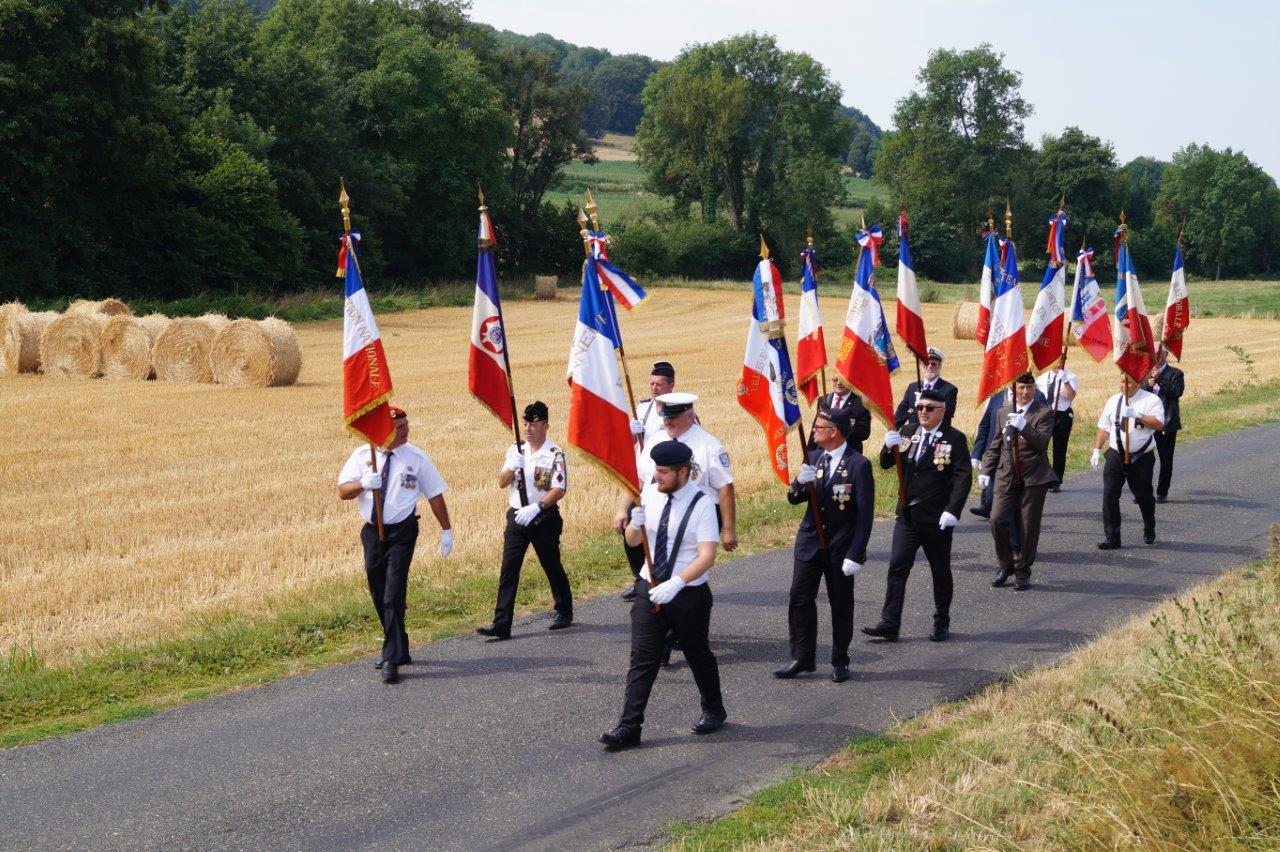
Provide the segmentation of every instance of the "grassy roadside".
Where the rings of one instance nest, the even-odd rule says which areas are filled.
[[[966,701],[940,706],[879,736],[857,739],[822,765],[758,794],[739,811],[705,826],[673,826],[675,848],[686,849],[952,849],[1101,848],[1214,849],[1275,848],[1280,844],[1280,659],[1280,527],[1273,527],[1271,556],[1265,562],[1216,578],[1087,645],[1065,662],[999,683]]]
[[[47,666],[37,656],[16,651],[0,661],[0,747],[8,747],[109,722],[146,715],[168,707],[370,654],[376,645],[376,623],[365,592],[353,528],[351,544],[352,571],[348,577],[283,600],[278,616],[257,621],[234,613],[207,616],[173,626],[173,639],[136,645],[107,647],[62,666]],[[463,566],[449,586],[433,586],[431,576],[415,572],[410,583],[408,626],[415,642],[463,633],[488,620],[492,612],[495,566],[479,563]],[[1234,386],[1219,394],[1190,401],[1184,408],[1185,441],[1280,419],[1280,382]],[[619,590],[628,576],[615,534],[600,533],[564,553],[575,592],[581,599]],[[745,542],[735,557],[785,546],[791,540],[799,512],[772,490],[740,497],[739,524]],[[526,571],[518,603],[522,611],[547,608],[551,597],[540,571]],[[1085,466],[1093,430],[1083,426],[1074,431],[1069,465],[1076,470]],[[896,496],[896,481],[891,473],[877,476],[877,509],[882,516],[891,512]]]

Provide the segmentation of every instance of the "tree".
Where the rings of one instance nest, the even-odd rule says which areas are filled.
[[[1148,227],[1154,222],[1156,200],[1160,192],[1167,163],[1150,157],[1137,157],[1122,167],[1119,172],[1120,187],[1123,194],[1123,206],[1132,228],[1141,229]]]
[[[874,173],[874,164],[882,143],[883,131],[867,115],[854,107],[842,106],[841,113],[853,123],[852,135],[844,163],[858,176],[869,177]]]
[[[1032,195],[1037,206],[1033,210],[1044,213],[1043,220],[1053,212],[1061,196],[1065,194],[1069,220],[1064,242],[1069,253],[1073,255],[1082,238],[1087,238],[1096,248],[1098,255],[1095,262],[1101,261],[1108,238],[1113,232],[1122,201],[1121,188],[1113,147],[1099,138],[1086,134],[1077,127],[1068,127],[1058,136],[1044,136],[1040,151],[1033,162]],[[1038,254],[1023,250],[1021,258],[1030,259]]]
[[[1024,138],[1023,121],[1033,110],[1020,94],[1021,74],[1004,67],[1002,54],[997,54],[988,43],[966,51],[935,50],[916,77],[922,88],[899,100],[894,115],[896,130],[887,134],[876,162],[877,176],[889,186],[894,199],[910,208],[913,229],[912,250],[918,271],[940,280],[955,280],[966,274],[975,275],[981,256],[975,237],[989,208],[998,215],[1006,198],[1013,200],[1017,233],[1027,233],[1038,216],[1027,215],[1036,207],[1030,202],[1029,169],[1033,155]]]
[[[781,51],[772,37],[752,33],[687,49],[675,61],[653,75],[643,91],[644,111],[637,133],[636,146],[653,190],[670,198],[678,209],[697,203],[707,222],[724,213],[739,233],[765,232],[779,246],[800,244],[809,221],[818,231],[831,229],[830,208],[844,196],[838,163],[846,154],[851,124],[840,115],[840,87],[830,80],[825,69],[806,54]],[[784,264],[788,255],[778,252]]]
[[[649,77],[660,66],[648,57],[636,54],[607,57],[597,65],[591,77],[590,84],[593,99],[586,126],[587,134],[597,137],[606,131],[634,135],[643,111],[642,92]]]

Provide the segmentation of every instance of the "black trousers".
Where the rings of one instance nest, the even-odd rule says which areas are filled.
[[[1065,469],[1069,438],[1074,424],[1074,412],[1072,408],[1065,411],[1057,411],[1053,424],[1051,456],[1051,466],[1060,483],[1063,481]]]
[[[1006,491],[1000,491],[994,495],[992,513],[990,518],[997,560],[1001,570],[1013,573],[1020,578],[1028,578],[1037,553],[1043,507],[1049,484],[1037,485],[1027,485],[1019,482]],[[1020,525],[1021,542],[1016,561],[1011,540],[1014,525]]]
[[[364,551],[365,567],[371,597],[383,629],[382,660],[403,664],[409,661],[409,641],[404,624],[408,575],[419,531],[418,517],[412,516],[402,522],[384,525],[385,541],[379,541],[376,524],[365,524],[360,535]]]
[[[788,617],[791,659],[812,666],[816,656],[817,613],[816,599],[820,583],[825,580],[832,621],[832,640],[831,661],[833,666],[847,666],[849,662],[848,649],[853,635],[854,579],[844,575],[841,566],[843,559],[820,550],[813,559],[795,559],[789,600]]]
[[[886,594],[881,616],[882,622],[896,629],[900,626],[906,585],[919,549],[923,549],[930,566],[935,607],[933,622],[935,627],[949,628],[950,624],[950,607],[953,595],[953,579],[950,562],[953,537],[953,529],[942,530],[938,529],[938,513],[932,510],[925,511],[918,507],[910,507],[908,522],[899,518],[895,521],[887,579]]]
[[[509,630],[512,623],[521,570],[528,547],[532,545],[548,581],[553,597],[555,610],[560,617],[573,620],[573,601],[568,579],[561,561],[560,538],[563,527],[563,520],[557,506],[541,513],[534,524],[522,526],[514,522],[515,509],[508,508],[502,560],[493,626],[500,630]]]
[[[1140,507],[1143,519],[1145,532],[1155,532],[1155,506],[1152,482],[1156,453],[1148,451],[1135,458],[1131,458],[1130,464],[1124,465],[1122,454],[1112,449],[1107,449],[1103,471],[1103,525],[1106,540],[1118,544],[1121,540],[1121,520],[1120,499],[1124,484],[1128,483],[1130,490]]]
[[[1156,447],[1159,460],[1159,476],[1155,490],[1155,494],[1160,497],[1168,497],[1173,469],[1173,459],[1177,438],[1177,430],[1157,432],[1155,436]]]
[[[623,709],[618,726],[638,731],[643,727],[645,709],[664,656],[668,631],[673,632],[679,641],[700,694],[702,711],[724,720],[726,713],[722,699],[718,663],[709,646],[709,625],[713,600],[709,585],[687,586],[656,614],[648,597],[650,584],[642,578],[636,581],[637,596],[631,607],[631,653]]]

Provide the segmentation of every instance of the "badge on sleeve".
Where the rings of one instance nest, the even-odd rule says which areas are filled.
[[[730,465],[730,459],[727,450],[722,449],[719,454],[718,459],[720,463],[724,468],[729,469]]]

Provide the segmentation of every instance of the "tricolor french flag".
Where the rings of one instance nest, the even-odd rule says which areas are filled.
[[[343,335],[343,401],[344,423],[349,430],[374,445],[385,447],[394,437],[394,429],[390,414],[389,399],[393,393],[388,364],[366,290],[361,278],[354,240],[350,233],[344,236],[344,261],[345,297]]]
[[[569,443],[581,449],[601,464],[606,471],[634,493],[639,494],[635,444],[630,430],[631,412],[620,375],[616,352],[620,344],[620,335],[594,262],[584,261],[579,311],[568,360],[567,376],[571,389],[567,434]]]
[[[468,363],[468,386],[471,393],[495,415],[508,429],[512,428],[511,388],[507,369],[506,336],[499,289],[492,250],[496,242],[496,236],[487,207],[481,205],[478,235],[478,251],[475,295]]]
[[[997,232],[991,230],[986,233],[986,247],[980,285],[978,318],[974,337],[981,345],[986,346],[990,328],[995,289],[1001,265],[1001,254],[999,249]]]
[[[910,351],[920,360],[927,360],[927,344],[920,296],[908,242],[908,220],[905,213],[898,217],[899,259],[897,278],[897,296],[896,329],[899,337]]]
[[[860,254],[853,287],[846,315],[843,336],[835,366],[849,387],[859,393],[867,407],[887,425],[892,426],[894,409],[890,376],[901,367],[893,346],[882,304],[874,282],[874,267],[878,252],[867,249],[862,236],[873,232],[864,231],[859,234],[859,243],[865,246]],[[874,239],[868,241],[874,247]]]
[[[1189,293],[1186,281],[1180,243],[1176,248],[1169,293],[1167,299],[1162,336],[1162,342],[1166,349],[1181,362],[1182,354],[1183,331],[1189,326]]]
[[[802,249],[802,285],[798,317],[797,359],[796,363],[798,384],[810,406],[821,393],[818,376],[827,363],[827,355],[817,293],[815,252],[812,248]]]
[[[643,303],[648,297],[641,285],[620,269],[615,266],[602,256],[594,260],[598,277],[619,304],[630,310]]]
[[[1033,360],[1038,371],[1046,369],[1061,357],[1064,343],[1064,331],[1063,327],[1066,266],[1051,264],[1047,269],[1031,313],[1026,335]]]
[[[1098,364],[1112,351],[1112,333],[1105,301],[1092,269],[1093,249],[1082,250],[1077,256],[1077,265],[1073,287],[1071,320],[1073,333],[1082,347]]]
[[[737,391],[739,404],[760,423],[765,435],[769,465],[780,482],[789,486],[791,479],[786,444],[787,433],[800,419],[797,388],[785,342],[783,327],[784,315],[781,274],[772,261],[765,256],[757,266],[753,278],[753,311],[748,333],[741,376]]]
[[[1018,274],[1015,243],[1009,239],[1003,241],[1000,267],[992,282],[990,317],[984,348],[984,354],[977,398],[979,405],[1028,369],[1028,360],[1024,309]],[[991,260],[995,238],[993,234],[988,236],[987,261]],[[984,269],[984,285],[987,280],[987,270]]]
[[[1064,210],[1059,209],[1055,215],[1049,219],[1049,230],[1046,250],[1049,255],[1049,263],[1055,265],[1063,265],[1067,262],[1064,246],[1064,233],[1068,219]]]
[[[1122,234],[1117,247],[1117,277],[1115,307],[1116,325],[1114,344],[1114,362],[1123,371],[1139,383],[1144,381],[1154,362],[1154,340],[1150,321],[1127,242],[1126,235]]]

